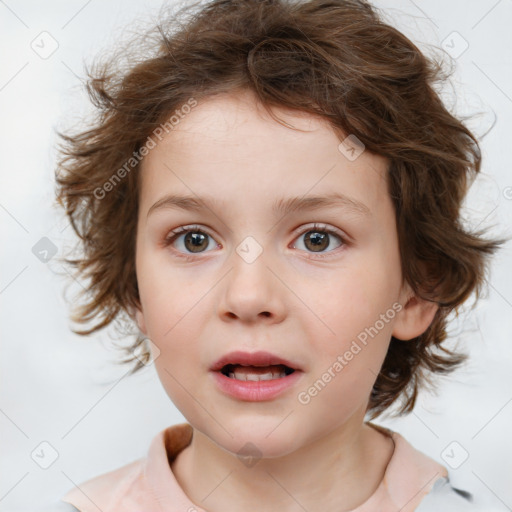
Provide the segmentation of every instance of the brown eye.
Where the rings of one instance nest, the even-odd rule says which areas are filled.
[[[320,252],[324,250],[329,244],[329,234],[324,232],[314,231],[310,231],[305,234],[305,245],[310,249],[315,252]]]
[[[337,248],[344,245],[344,238],[332,229],[325,227],[320,227],[314,226],[313,230],[310,228],[302,233],[297,239],[298,242],[293,247],[312,253],[328,253],[332,252]]]
[[[199,229],[191,227],[186,228],[184,227],[173,231],[166,238],[164,242],[164,246],[172,246],[179,252],[185,254],[190,254],[206,252],[209,247],[214,248],[218,246],[214,239],[207,233]]]
[[[208,247],[208,235],[201,232],[188,232],[184,238],[184,244],[187,250],[190,250],[190,252],[202,252],[202,250]]]

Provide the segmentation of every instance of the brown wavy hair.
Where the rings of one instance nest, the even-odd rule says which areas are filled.
[[[374,385],[368,407],[373,419],[401,396],[400,414],[411,411],[421,385],[431,383],[432,374],[449,372],[467,357],[445,347],[447,317],[474,293],[477,299],[485,281],[487,259],[503,241],[483,238],[483,232],[470,232],[461,225],[460,212],[462,200],[481,167],[479,144],[474,134],[444,106],[434,87],[447,78],[441,60],[425,56],[406,36],[385,22],[373,6],[361,0],[216,0],[206,3],[196,2],[170,14],[162,13],[156,28],[87,70],[86,88],[97,113],[89,129],[73,134],[58,133],[60,155],[56,173],[58,203],[63,206],[78,237],[82,255],[77,259],[65,259],[75,270],[77,275],[88,279],[87,291],[72,317],[77,323],[94,325],[74,332],[85,336],[102,329],[140,305],[135,267],[135,247],[140,163],[132,162],[133,170],[125,164],[142,151],[156,129],[187,102],[244,89],[253,91],[275,121],[282,122],[270,109],[273,105],[324,117],[340,137],[354,133],[365,145],[367,150],[389,158],[388,189],[394,203],[403,276],[418,296],[438,303],[439,309],[425,333],[407,342],[392,338],[387,356]],[[134,363],[131,374],[144,367],[133,351],[142,347],[144,357],[150,357],[140,331],[122,363]]]

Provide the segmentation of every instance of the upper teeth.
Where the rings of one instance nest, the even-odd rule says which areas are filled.
[[[286,373],[282,371],[270,371],[266,373],[261,374],[253,373],[239,372],[235,371],[228,374],[230,378],[234,378],[238,380],[249,381],[264,381],[269,380],[286,377]]]

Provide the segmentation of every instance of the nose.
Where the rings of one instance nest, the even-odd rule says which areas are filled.
[[[222,320],[227,322],[240,321],[247,323],[263,322],[270,324],[282,322],[285,315],[284,288],[280,280],[276,277],[277,271],[262,253],[255,261],[248,262],[234,250],[230,262],[232,267],[225,279],[221,297],[218,308],[218,313]]]

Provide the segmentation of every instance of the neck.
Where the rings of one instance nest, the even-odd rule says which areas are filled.
[[[394,448],[391,438],[360,422],[358,426],[344,425],[336,429],[329,434],[285,456],[261,459],[254,465],[244,465],[237,456],[223,449],[196,429],[190,445],[177,455],[171,466],[175,477],[187,496],[198,506],[210,512],[231,512],[254,508],[254,504],[258,502],[258,509],[268,512],[300,512],[317,510],[339,512],[352,510],[366,501],[375,491],[381,482]]]

